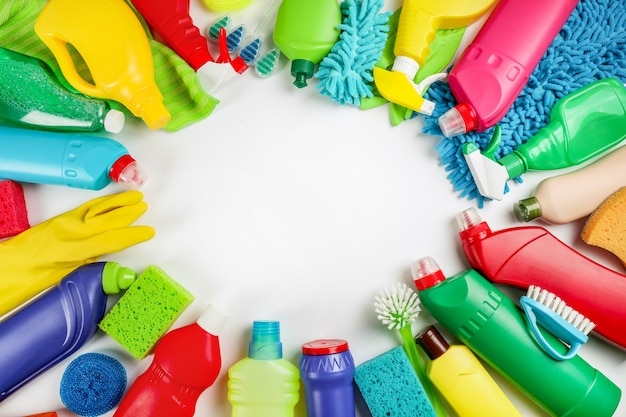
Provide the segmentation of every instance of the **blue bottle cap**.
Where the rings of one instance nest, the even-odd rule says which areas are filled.
[[[253,324],[252,338],[249,344],[248,357],[252,359],[269,360],[281,359],[283,357],[282,350],[282,344],[280,340],[280,325],[278,321],[254,321]]]

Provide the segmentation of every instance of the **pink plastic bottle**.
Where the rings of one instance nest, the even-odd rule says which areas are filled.
[[[195,323],[168,332],[156,345],[152,363],[146,371],[138,377],[122,400],[114,416],[119,417],[191,417],[195,414],[196,402],[201,393],[215,382],[221,369],[221,356],[218,336],[228,315],[210,305]]]
[[[500,0],[489,17],[449,74],[449,83],[451,91],[459,104],[442,115],[439,119],[439,124],[444,135],[450,137],[476,130],[481,132],[497,124],[505,115],[527,82],[530,75],[578,3],[578,0]]]

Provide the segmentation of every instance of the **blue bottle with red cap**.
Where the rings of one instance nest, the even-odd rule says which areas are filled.
[[[355,370],[354,360],[349,349],[348,342],[341,339],[318,339],[302,345],[302,355],[300,361],[300,372],[305,390],[307,417],[355,417],[355,409],[353,381]]]

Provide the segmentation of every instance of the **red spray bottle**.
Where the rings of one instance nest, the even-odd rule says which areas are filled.
[[[586,257],[561,241],[544,228],[537,226],[515,227],[493,232],[486,222],[482,220],[474,208],[469,208],[458,215],[457,219],[461,230],[459,234],[465,254],[472,268],[478,270],[493,283],[510,285],[525,289],[532,285],[538,286],[557,295],[569,305],[596,324],[595,332],[621,347],[626,349],[626,333],[623,328],[626,321],[626,309],[623,304],[626,299],[626,276],[610,269]]]
[[[133,5],[146,21],[152,32],[162,39],[163,43],[172,49],[198,73],[207,73],[199,78],[203,85],[217,80],[204,79],[214,76],[213,71],[207,67],[220,63],[229,63],[236,72],[242,74],[248,67],[240,56],[231,60],[226,44],[226,33],[221,34],[220,43],[220,57],[214,58],[211,54],[208,47],[207,38],[202,35],[190,15],[190,0],[162,0],[158,1],[148,0],[131,0]],[[207,85],[204,89],[211,90],[216,85]]]
[[[120,403],[113,417],[193,417],[197,400],[201,393],[215,382],[221,369],[221,358],[218,335],[225,322],[227,314],[210,305],[194,323],[168,332],[156,345],[152,363],[146,371],[138,377]]]

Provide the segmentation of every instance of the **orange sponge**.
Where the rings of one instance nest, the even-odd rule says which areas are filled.
[[[626,268],[626,186],[613,194],[601,203],[599,207],[594,210],[587,220],[581,233],[582,240],[588,244],[600,247],[616,255]]]
[[[30,227],[28,219],[23,189],[19,183],[11,180],[0,180],[0,239],[16,235]]]

